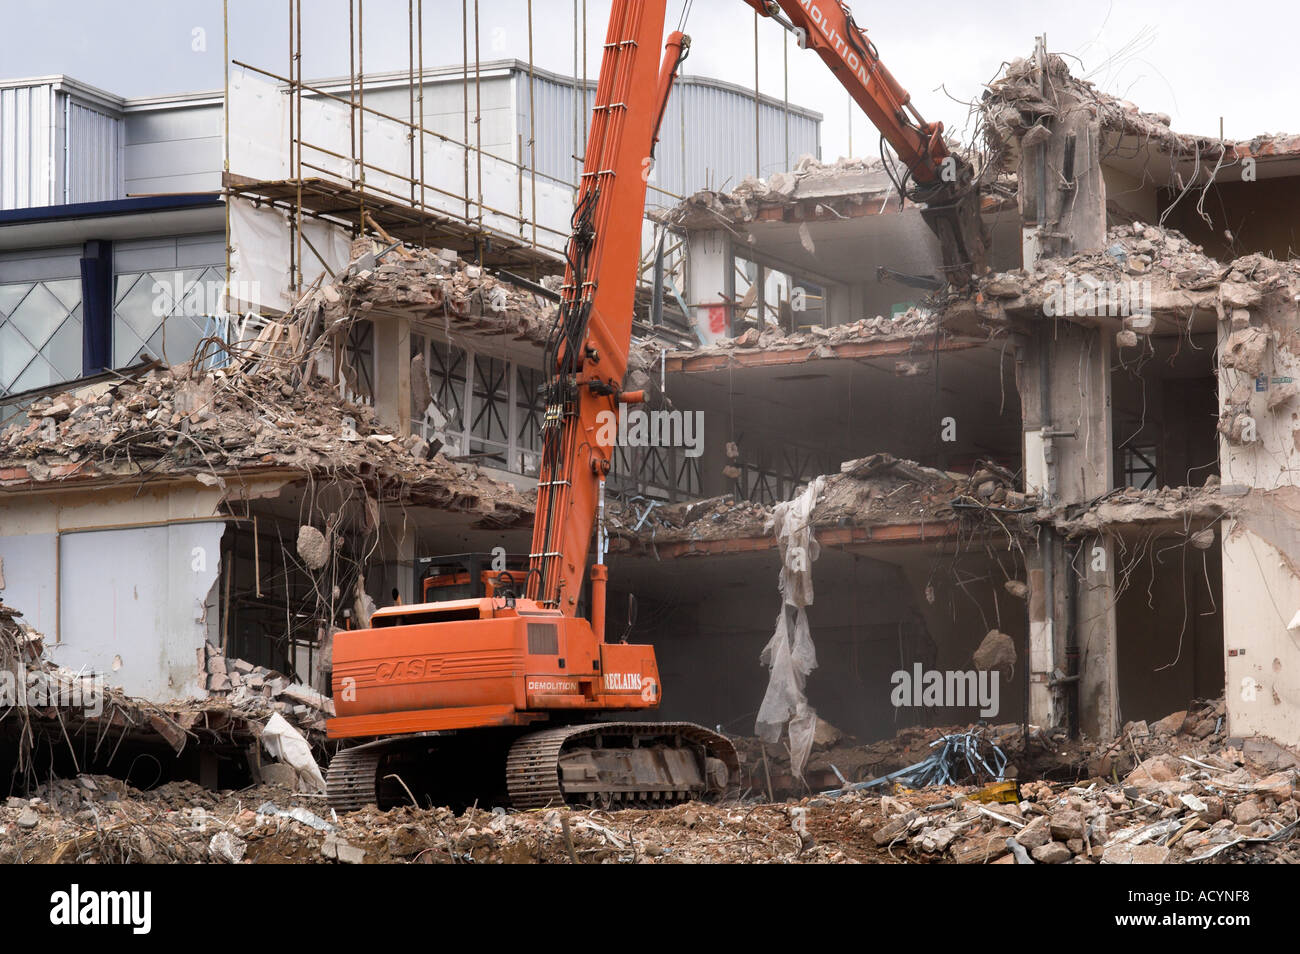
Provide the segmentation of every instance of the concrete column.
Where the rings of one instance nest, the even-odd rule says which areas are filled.
[[[723,231],[709,232],[691,232],[688,238],[687,301],[692,313],[691,318],[697,336],[706,344],[728,336],[731,313],[730,302],[734,291],[731,240]]]
[[[416,533],[414,527],[398,512],[388,511],[384,515],[385,524],[381,533],[380,572],[373,571],[367,587],[379,607],[391,605],[393,588],[397,589],[403,602],[407,604],[421,601],[415,582],[416,559],[422,555],[416,552]]]
[[[1093,736],[1107,736],[1117,731],[1117,682],[1113,548],[1109,539],[1095,538],[1069,544],[1050,528],[1040,529],[1039,548],[1029,559],[1030,721],[1044,726],[1064,723],[1070,698],[1077,691],[1079,728]],[[1110,382],[1110,336],[1100,329],[1042,318],[1018,338],[1017,360],[1024,422],[1024,454],[1027,492],[1039,494],[1053,507],[1084,503],[1113,488]],[[1078,677],[1063,683],[1062,677]]]
[[[1065,79],[1068,74],[1067,66],[1061,58],[1048,56],[1041,44],[1037,53],[1040,81],[1045,90],[1049,85],[1059,111],[1056,116],[1044,120],[1045,137],[1040,131],[1022,139],[1022,152],[1018,171],[1024,266],[1031,269],[1039,257],[1065,256],[1103,249],[1106,244],[1106,191],[1099,160],[1100,124],[1096,106],[1073,91]]]
[[[376,417],[399,436],[406,436],[411,433],[410,354],[410,319],[399,316],[374,318],[374,392]]]
[[[1295,343],[1300,332],[1300,311],[1286,288],[1273,291],[1247,309],[1227,310],[1219,328],[1221,359],[1261,330],[1271,334],[1257,362],[1238,367],[1218,361],[1220,410],[1235,420],[1246,414],[1251,426],[1240,430],[1240,439],[1220,438],[1220,466],[1223,491],[1233,502],[1233,518],[1221,525],[1226,702],[1229,731],[1235,736],[1263,735],[1287,745],[1300,745],[1300,426],[1295,381],[1300,380],[1300,358]]]

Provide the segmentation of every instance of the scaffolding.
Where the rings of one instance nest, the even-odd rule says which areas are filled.
[[[239,197],[286,212],[289,221],[291,288],[302,291],[305,248],[324,264],[324,258],[303,232],[304,220],[310,218],[343,226],[355,237],[369,231],[421,245],[445,247],[482,266],[506,267],[537,277],[562,270],[568,232],[538,222],[536,196],[539,179],[570,189],[574,183],[538,171],[533,148],[535,127],[532,0],[527,1],[529,116],[528,142],[518,136],[519,158],[527,144],[529,164],[489,152],[493,162],[506,162],[515,169],[518,185],[516,208],[505,209],[488,204],[483,197],[482,91],[478,0],[461,0],[464,107],[463,135],[459,139],[425,127],[424,0],[408,0],[407,49],[408,115],[404,118],[366,103],[365,0],[349,0],[347,23],[349,62],[347,96],[304,80],[302,71],[304,8],[303,0],[288,0],[287,71],[281,73],[226,56],[225,91],[229,103],[231,65],[275,81],[288,98],[288,177],[274,180],[248,178],[224,168],[223,187],[227,197]],[[303,97],[313,97],[343,105],[349,116],[349,149],[345,154],[303,134]],[[409,143],[409,174],[379,165],[366,155],[366,118],[371,117],[399,125]],[[425,144],[434,139],[458,148],[463,154],[463,189],[459,193],[428,181],[425,174]],[[352,175],[342,178],[322,164],[330,158],[346,163]],[[510,221],[513,231],[504,231],[484,223],[485,212]],[[430,204],[439,195],[462,205],[460,213]],[[376,177],[402,183],[403,192],[377,184]],[[229,47],[229,14],[224,19],[227,51]],[[526,203],[525,176],[531,185]],[[229,143],[229,115],[225,133]]]

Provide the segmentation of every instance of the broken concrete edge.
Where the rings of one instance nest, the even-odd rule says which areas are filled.
[[[833,162],[822,162],[804,154],[790,171],[772,173],[765,179],[748,176],[730,190],[700,189],[671,208],[651,211],[649,217],[660,224],[683,231],[709,231],[721,229],[743,235],[751,225],[767,222],[807,222],[895,214],[914,206],[902,203],[883,162],[877,158],[840,158]],[[1014,186],[1005,182],[989,183],[982,198],[982,210],[991,215],[1014,208]],[[948,144],[955,154],[969,156],[969,150],[954,141]]]
[[[1043,258],[1032,271],[1021,269],[982,276],[969,291],[948,294],[937,306],[938,324],[951,331],[967,330],[974,324],[988,328],[1007,328],[1017,323],[1056,319],[1144,334],[1187,333],[1196,318],[1250,323],[1271,309],[1293,306],[1300,289],[1300,262],[1280,262],[1255,253],[1224,264],[1208,256],[1173,229],[1137,224],[1112,226],[1107,232],[1106,250],[1063,258]]]
[[[19,492],[54,485],[152,481],[185,478],[238,495],[239,484],[252,477],[280,473],[327,480],[347,479],[361,484],[374,499],[406,502],[477,514],[491,527],[512,526],[527,520],[533,511],[530,499],[509,484],[486,476],[473,464],[453,463],[431,449],[418,435],[396,437],[376,419],[372,407],[344,400],[335,388],[317,379],[297,380],[291,371],[273,367],[206,371],[189,364],[154,370],[136,380],[77,388],[39,399],[26,408],[27,421],[14,421],[0,435],[0,492]]]
[[[544,344],[554,322],[557,307],[543,296],[488,274],[483,268],[462,261],[453,250],[380,242],[364,237],[353,241],[349,266],[332,279],[324,279],[318,287],[308,291],[294,307],[293,314],[309,318],[331,341],[343,337],[354,319],[398,315],[444,324],[455,323],[455,330],[498,337],[504,335],[537,345]],[[538,285],[553,293],[559,289],[560,279],[553,275],[539,278]]]
[[[1165,156],[1181,159],[1231,163],[1246,158],[1300,155],[1300,135],[1282,133],[1261,135],[1245,140],[1227,140],[1216,137],[1174,132],[1169,115],[1142,111],[1135,104],[1098,90],[1093,83],[1073,76],[1065,59],[1055,54],[1046,55],[1047,96],[1042,91],[1038,65],[1033,57],[1012,59],[1000,77],[990,84],[980,106],[985,122],[985,138],[995,156],[1007,152],[1011,142],[1020,140],[1045,117],[1055,117],[1062,90],[1091,106],[1103,131],[1115,135],[1137,137]]]
[[[946,472],[881,453],[842,463],[839,474],[826,475],[810,515],[820,538],[847,543],[898,540],[944,539],[997,513],[1002,520],[1031,511],[1028,498],[1013,487],[1013,475],[989,461],[980,463],[968,474]],[[652,549],[661,556],[731,552],[773,548],[772,527],[776,508],[725,495],[704,500],[654,507],[645,515],[637,507],[614,501],[608,511],[612,553]]]
[[[1068,538],[1078,538],[1104,532],[1114,532],[1162,527],[1178,531],[1200,549],[1206,549],[1213,540],[1213,526],[1237,511],[1236,503],[1249,489],[1242,487],[1220,487],[1216,479],[1203,487],[1156,488],[1141,490],[1130,488],[1118,489],[1083,508],[1074,505],[1039,509],[1035,515],[1035,523],[1052,526]]]

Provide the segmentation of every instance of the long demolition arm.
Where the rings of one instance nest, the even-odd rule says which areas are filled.
[[[640,396],[621,392],[629,351],[647,180],[663,110],[690,40],[678,31],[669,36],[661,65],[657,59],[667,0],[615,0],[612,7],[571,233],[558,315],[547,345],[543,452],[526,595],[570,615],[577,612],[594,525],[603,506],[603,490],[614,450],[607,439],[620,402],[635,403]],[[983,262],[984,240],[969,164],[949,152],[939,123],[926,123],[911,104],[909,95],[882,64],[874,46],[839,0],[744,0],[764,16],[776,17],[782,9],[888,140],[906,166],[903,185],[913,180],[908,196],[927,205],[922,215],[941,240],[947,277],[963,284]],[[602,582],[601,592],[593,594],[593,626],[603,637],[603,567],[592,576]]]
[[[983,267],[987,242],[980,219],[978,194],[971,186],[972,170],[968,162],[948,150],[941,122],[925,122],[911,102],[911,97],[882,63],[874,44],[856,23],[847,5],[839,0],[744,0],[761,15],[778,19],[783,10],[804,44],[818,54],[898,155],[905,169],[899,184],[909,198],[927,205],[922,215],[941,241],[945,276],[955,284],[964,284]]]
[[[546,348],[544,369],[547,374],[543,444],[527,594],[544,605],[573,616],[580,596],[590,543],[614,449],[601,438],[610,433],[607,415],[617,415],[619,401],[633,402],[638,396],[622,394],[630,344],[647,181],[660,119],[690,39],[676,31],[668,38],[661,66],[658,58],[667,0],[615,0],[612,6],[573,221],[558,315]],[[600,637],[604,592],[593,595],[593,622]],[[592,579],[604,580],[603,568]]]

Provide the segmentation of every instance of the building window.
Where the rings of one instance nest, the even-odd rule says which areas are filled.
[[[115,367],[128,367],[147,357],[155,357],[170,365],[190,361],[198,344],[203,338],[220,333],[221,297],[225,285],[221,269],[208,267],[179,270],[159,270],[115,275],[114,293],[113,358]]]
[[[74,380],[82,374],[81,284],[79,279],[62,280],[0,285],[0,394],[14,393]]]
[[[537,476],[540,466],[542,446],[541,425],[544,415],[543,399],[540,390],[544,380],[541,370],[515,365],[515,395],[514,402],[515,416],[513,430],[515,437],[515,454],[511,469],[527,476]]]
[[[1123,471],[1124,487],[1131,487],[1139,490],[1152,488],[1157,486],[1158,473],[1157,464],[1157,449],[1155,445],[1131,445],[1123,448]]]
[[[511,409],[509,397],[510,367],[506,361],[475,353],[472,360],[473,378],[470,412],[470,453],[481,457],[484,463],[508,469],[511,464],[507,446],[509,433],[507,422]]]

